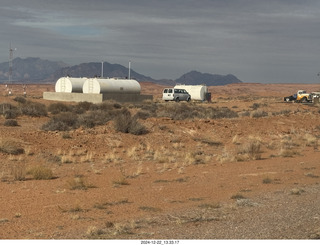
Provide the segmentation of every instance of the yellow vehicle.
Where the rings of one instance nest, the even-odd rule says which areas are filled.
[[[298,90],[297,94],[297,98],[296,101],[299,102],[304,102],[302,103],[308,102],[312,102],[311,94],[305,92],[307,91],[304,90]]]

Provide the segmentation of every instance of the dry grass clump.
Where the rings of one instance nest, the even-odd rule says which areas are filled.
[[[88,183],[83,176],[79,175],[80,176],[76,176],[70,180],[67,181],[67,183],[69,187],[69,189],[74,190],[87,190],[89,188],[93,188],[97,187],[93,185]]]
[[[257,139],[250,139],[249,142],[246,143],[239,149],[238,154],[247,156],[249,159],[253,160],[257,160],[261,159],[261,141]]]
[[[26,179],[26,175],[27,173],[25,164],[19,163],[11,167],[11,175],[12,175],[14,180],[18,181],[22,181]]]
[[[14,155],[22,154],[24,153],[24,149],[21,147],[19,145],[15,140],[9,139],[0,139],[0,152],[1,152]]]
[[[34,179],[39,180],[48,180],[53,178],[53,174],[52,170],[46,167],[39,165],[40,166],[35,166],[30,169],[29,169],[27,173],[33,176]]]
[[[208,118],[212,119],[227,118],[234,118],[238,117],[238,113],[226,107],[205,107],[197,105],[192,104],[180,103],[182,104],[172,103],[171,103],[163,105],[159,106],[158,110],[157,111],[157,116],[160,117],[168,117],[173,119],[174,120],[180,120],[198,118],[202,118],[206,119]]]
[[[248,141],[245,143],[241,145],[240,143],[240,139],[238,137],[237,139],[233,139],[234,144],[238,145],[237,146],[236,148],[232,150],[228,150],[224,148],[221,154],[217,156],[217,160],[221,162],[222,163],[227,162],[240,161],[257,160],[261,159],[262,149],[261,151],[262,144],[260,139],[258,138],[253,137],[249,137]]]
[[[253,111],[250,113],[250,117],[255,118],[266,117],[268,116],[268,112],[264,111],[260,109]]]

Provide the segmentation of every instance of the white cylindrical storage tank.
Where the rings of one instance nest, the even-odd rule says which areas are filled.
[[[86,78],[80,78],[66,77],[62,77],[58,79],[55,85],[55,92],[65,92],[69,93],[73,92],[78,93],[82,93],[83,85],[86,80]]]
[[[192,100],[199,100],[203,101],[206,100],[206,94],[208,93],[208,89],[206,85],[177,85],[173,88],[181,89],[185,89],[190,95]]]
[[[104,78],[89,78],[91,79],[87,79],[83,85],[83,93],[92,93],[96,94],[105,93],[114,93],[133,94],[140,94],[141,88],[140,84],[135,80],[131,79],[124,79],[108,78],[102,79]]]

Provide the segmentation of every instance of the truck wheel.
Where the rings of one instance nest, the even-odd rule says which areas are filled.
[[[302,103],[306,103],[307,102],[307,98],[305,97],[303,97],[301,101]]]
[[[176,102],[180,102],[179,98],[178,96],[175,100]]]
[[[190,102],[191,98],[190,100],[190,96],[187,100],[187,102]]]

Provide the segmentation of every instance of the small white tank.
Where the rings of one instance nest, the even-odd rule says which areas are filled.
[[[191,96],[191,99],[194,100],[199,100],[203,101],[206,100],[206,94],[208,93],[208,89],[206,85],[177,85],[173,88],[181,89],[185,89]]]
[[[62,77],[58,79],[55,85],[55,92],[62,92],[71,93],[73,92],[78,93],[82,93],[82,91],[83,85],[87,78],[80,78],[66,77]]]
[[[119,93],[136,94],[140,94],[141,88],[140,84],[135,80],[131,79],[127,79],[107,78],[88,78],[83,85],[83,93],[92,93],[96,94],[105,93]]]

